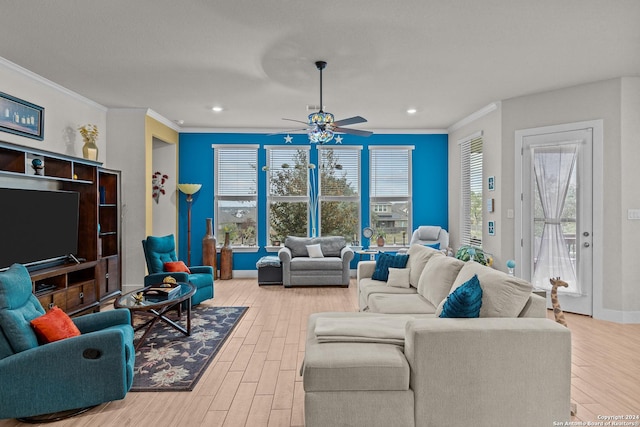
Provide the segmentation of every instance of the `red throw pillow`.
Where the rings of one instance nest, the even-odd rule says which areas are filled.
[[[163,266],[165,272],[185,272],[190,274],[191,272],[188,267],[187,267],[183,261],[177,261],[173,262],[165,262]]]
[[[31,325],[34,329],[40,343],[44,344],[72,337],[81,335],[80,331],[67,314],[56,306],[55,306],[45,314],[32,320]]]

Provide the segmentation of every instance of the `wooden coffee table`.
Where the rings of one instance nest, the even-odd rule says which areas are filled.
[[[143,292],[151,286],[133,291],[121,296],[115,300],[114,305],[117,308],[125,308],[131,311],[132,327],[135,313],[152,317],[148,321],[135,328],[136,331],[146,328],[144,333],[134,348],[138,350],[142,344],[152,328],[158,321],[162,321],[187,336],[191,335],[191,297],[196,293],[196,287],[189,283],[180,283],[180,292],[167,298],[160,298],[156,296],[144,296],[139,300],[136,298],[139,293]],[[177,307],[180,318],[182,311],[180,305],[183,301],[187,301],[186,328],[165,316],[166,312]]]

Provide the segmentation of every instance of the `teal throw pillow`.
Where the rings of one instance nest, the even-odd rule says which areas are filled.
[[[436,250],[440,250],[440,242],[433,244],[426,244],[423,246],[432,248]]]
[[[385,253],[382,253],[376,261],[376,265],[375,270],[372,276],[372,280],[386,281],[388,280],[389,270],[390,267],[395,268],[405,268],[408,260],[409,256],[408,254],[398,254],[394,255]]]
[[[480,310],[482,303],[482,297],[483,293],[477,275],[474,276],[451,293],[447,298],[443,306],[442,312],[439,317],[444,318],[479,318]]]

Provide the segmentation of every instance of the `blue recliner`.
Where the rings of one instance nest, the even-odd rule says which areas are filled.
[[[214,289],[213,268],[210,266],[189,266],[191,274],[184,272],[164,272],[164,262],[174,262],[178,260],[175,249],[175,240],[173,234],[161,237],[149,236],[142,241],[148,272],[149,273],[144,279],[145,286],[158,284],[161,283],[166,276],[172,276],[179,282],[189,282],[197,288],[196,293],[191,297],[192,305],[196,305],[206,300],[214,297]]]
[[[25,418],[95,406],[109,401],[123,399],[133,383],[135,352],[133,345],[134,332],[130,322],[129,310],[119,309],[89,314],[72,319],[82,335],[46,344],[39,345],[36,334],[29,323],[46,312],[33,294],[31,278],[25,267],[19,264],[15,264],[0,275],[0,418]]]

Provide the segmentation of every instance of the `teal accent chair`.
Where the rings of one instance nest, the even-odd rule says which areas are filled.
[[[204,301],[214,297],[214,289],[213,268],[210,266],[189,266],[191,274],[184,272],[164,272],[164,262],[173,262],[178,261],[175,249],[175,243],[174,234],[160,237],[152,236],[148,236],[142,243],[149,275],[144,278],[145,286],[153,285],[161,283],[166,276],[172,276],[179,282],[188,282],[197,287],[196,293],[191,297],[192,305],[197,305]]]
[[[126,308],[93,313],[73,318],[75,324],[81,332],[79,336],[39,345],[36,335],[30,324],[31,320],[46,313],[32,291],[32,283],[29,273],[23,265],[15,264],[4,272],[0,272],[0,418],[26,418],[65,411],[80,410],[110,401],[123,399],[133,384],[135,352],[133,345],[134,332],[130,322],[130,313]]]

